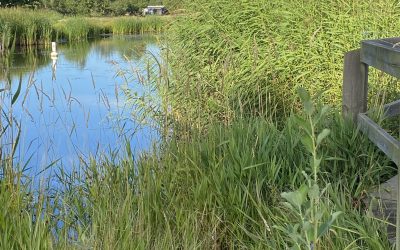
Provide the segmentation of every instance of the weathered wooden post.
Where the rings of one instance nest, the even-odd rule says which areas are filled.
[[[360,57],[360,48],[346,53],[344,57],[343,85],[342,96],[342,110],[343,114],[346,118],[350,118],[353,122],[357,123],[357,117],[359,113],[363,113],[367,111],[368,80],[368,65],[361,62]]]

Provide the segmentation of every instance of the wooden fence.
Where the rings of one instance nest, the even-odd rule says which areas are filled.
[[[361,42],[361,48],[356,50],[351,51],[345,54],[344,61],[343,90],[343,103],[342,110],[345,117],[352,119],[377,147],[381,150],[396,164],[400,171],[400,142],[393,137],[372,120],[368,115],[371,112],[367,110],[368,87],[368,68],[371,66],[395,77],[400,78],[400,37],[392,38],[374,40],[366,40]],[[400,173],[398,176],[397,199],[396,232],[396,249],[400,250]],[[400,99],[391,103],[384,105],[383,110],[384,117],[392,117],[400,114]]]

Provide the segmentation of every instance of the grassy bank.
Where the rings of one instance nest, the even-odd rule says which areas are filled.
[[[108,249],[220,249],[254,248],[259,249],[286,249],[296,243],[293,236],[281,231],[301,221],[295,209],[282,202],[280,194],[285,191],[295,190],[307,181],[305,173],[310,174],[310,154],[300,138],[304,137],[304,132],[299,126],[299,120],[307,117],[306,113],[288,118],[283,129],[279,129],[270,121],[261,117],[233,122],[228,128],[222,124],[213,124],[206,135],[192,130],[192,136],[186,140],[173,140],[163,149],[135,159],[128,146],[123,158],[107,157],[91,161],[70,173],[58,170],[58,179],[63,185],[62,192],[30,192],[24,186],[13,184],[16,175],[5,175],[0,183],[0,198],[2,202],[0,226],[3,235],[0,239],[0,246],[9,249],[25,246],[29,249],[78,249],[85,248]],[[345,124],[338,115],[324,116],[324,120],[314,127],[317,134],[330,126],[331,133],[317,150],[322,159],[318,183],[321,189],[326,189],[317,206],[324,222],[334,210],[344,213],[319,240],[317,249],[389,249],[384,223],[367,216],[362,200],[365,190],[393,173],[394,169],[381,153],[353,128]],[[300,235],[302,231],[295,230],[291,233]],[[300,244],[300,249],[306,249],[306,245]]]
[[[70,41],[84,40],[90,37],[94,37],[104,33],[111,34],[141,34],[149,32],[160,32],[172,21],[172,17],[123,17],[101,18],[73,17],[64,17],[55,12],[40,10],[36,11],[24,9],[0,9],[0,45],[4,48],[10,48],[17,45],[25,46],[39,44],[47,44],[57,39],[67,39]]]
[[[134,156],[128,142],[124,151],[82,163],[75,171],[67,172],[60,166],[56,176],[62,188],[32,191],[18,181],[17,166],[3,165],[0,184],[0,201],[5,205],[0,208],[0,231],[5,232],[0,239],[0,248],[77,249],[313,249],[391,249],[386,232],[387,221],[372,219],[368,204],[363,203],[367,190],[394,175],[397,168],[352,125],[342,119],[339,110],[343,52],[358,47],[360,39],[395,35],[398,29],[398,6],[382,0],[372,1],[252,1],[195,0],[188,4],[188,16],[180,17],[169,32],[170,52],[166,50],[162,67],[156,69],[163,74],[157,79],[168,115],[164,114],[161,119],[171,133],[159,147],[140,156]],[[373,98],[370,103],[379,104],[384,98],[387,102],[399,96],[398,81],[371,71]],[[0,157],[5,163],[12,158],[13,144],[7,139],[1,143],[10,147]],[[304,92],[295,93],[300,85],[314,93],[326,90],[312,99]],[[2,118],[4,131],[9,131],[9,118]],[[140,80],[152,77],[137,75]],[[324,103],[330,103],[333,109],[329,110]],[[0,133],[2,140],[8,134]]]

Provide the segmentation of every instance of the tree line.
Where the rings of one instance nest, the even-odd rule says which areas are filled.
[[[163,5],[172,10],[180,7],[182,0],[110,0],[12,0],[4,1],[0,0],[0,7],[6,7],[21,6],[33,8],[40,8],[51,9],[65,15],[75,15],[98,16],[113,16],[129,14],[141,14],[141,9],[149,5]]]

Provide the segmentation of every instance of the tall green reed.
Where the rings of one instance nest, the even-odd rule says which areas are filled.
[[[341,103],[341,95],[343,56],[345,52],[357,48],[362,39],[376,39],[398,35],[399,23],[392,21],[398,19],[399,5],[395,2],[388,2],[384,0],[370,2],[354,1],[347,2],[333,1],[261,1],[263,0],[231,2],[216,0],[196,0],[187,4],[187,15],[178,18],[173,24],[169,36],[172,50],[171,61],[175,79],[171,92],[176,111],[182,116],[203,125],[208,123],[209,119],[220,120],[233,120],[238,114],[245,113],[249,115],[266,112],[274,112],[287,117],[292,111],[300,109],[300,103],[296,102],[295,90],[301,85],[313,94],[325,89],[324,94],[320,98],[338,108]],[[371,92],[377,95],[383,90],[391,94],[393,99],[399,96],[399,83],[374,71],[370,71]]]
[[[281,204],[280,193],[298,187],[309,180],[302,173],[310,173],[310,153],[300,139],[305,134],[298,126],[298,117],[286,121],[284,129],[279,129],[272,123],[261,118],[234,121],[230,126],[220,124],[211,126],[206,134],[201,131],[192,131],[191,136],[185,139],[173,139],[163,148],[135,159],[128,143],[125,152],[125,156],[121,158],[110,156],[90,161],[72,174],[64,173],[58,176],[65,187],[62,196],[66,202],[60,205],[61,217],[71,228],[59,228],[59,234],[66,239],[63,244],[69,245],[70,229],[76,233],[73,238],[80,246],[100,248],[194,248],[231,248],[284,249],[289,246],[289,237],[273,226],[285,227],[299,219],[294,212]],[[339,218],[318,241],[319,249],[333,249],[351,247],[370,249],[377,246],[388,247],[388,242],[384,232],[372,239],[364,238],[373,226],[384,229],[385,224],[368,217],[362,208],[354,206],[353,199],[358,197],[358,187],[364,189],[378,183],[382,176],[393,170],[387,160],[370,144],[366,143],[361,135],[352,136],[341,139],[343,130],[331,125],[332,116],[327,114],[326,119],[321,119],[315,130],[320,131],[329,126],[333,132],[319,145],[322,158],[318,183],[322,187],[329,183],[324,195],[318,201],[319,210],[313,213],[324,211],[323,218],[328,219],[331,211],[344,211],[347,219]],[[354,134],[353,128],[342,121],[345,133]],[[335,171],[335,164],[348,170],[345,174]],[[330,157],[334,155],[342,155],[343,157]],[[352,146],[346,146],[349,140]]]
[[[303,173],[310,171],[310,152],[301,139],[306,130],[299,128],[299,117],[293,115],[278,125],[268,117],[240,117],[228,124],[222,122],[209,125],[207,131],[191,127],[187,136],[181,136],[181,130],[170,131],[165,144],[139,156],[134,156],[128,137],[125,149],[118,154],[114,152],[84,161],[72,171],[65,171],[62,167],[56,172],[60,187],[56,193],[46,189],[34,195],[26,186],[12,191],[6,190],[0,196],[8,201],[7,206],[2,208],[0,216],[8,217],[3,227],[7,234],[0,241],[1,245],[11,249],[21,245],[31,248],[51,248],[60,249],[83,248],[118,249],[174,249],[178,248],[187,249],[200,248],[204,249],[239,248],[272,249],[287,249],[290,245],[290,238],[273,226],[284,227],[299,220],[295,212],[282,205],[281,193],[295,189],[308,180]],[[346,219],[340,218],[318,242],[320,249],[359,248],[363,249],[388,248],[389,244],[385,233],[377,234],[373,228],[384,229],[385,224],[368,217],[361,207],[355,207],[352,200],[361,197],[361,191],[393,173],[390,162],[352,126],[345,123],[337,113],[327,114],[313,125],[315,132],[331,127],[331,135],[321,142],[318,148],[318,157],[322,157],[318,182],[322,186],[331,182],[319,204],[321,208],[327,208],[324,218],[328,217],[330,211],[344,211]],[[145,82],[153,78],[131,72]],[[164,79],[156,82],[160,87],[170,84]],[[10,195],[17,197],[15,204],[9,199]],[[321,113],[323,109],[316,107],[315,114]],[[169,77],[168,73],[163,69],[163,77]],[[11,226],[10,219],[18,222]],[[374,235],[373,239],[367,238],[370,234]],[[15,211],[22,211],[22,215]]]
[[[52,25],[61,17],[53,12],[43,10],[39,12],[21,9],[0,9],[0,23],[2,24],[0,30],[0,36],[2,39],[3,48],[8,48],[14,44],[26,46],[27,45],[31,45],[39,43],[47,43],[51,41],[53,28]]]
[[[92,18],[84,17],[64,17],[55,12],[44,10],[32,10],[19,8],[19,9],[2,8],[0,11],[0,42],[1,50],[6,50],[16,45],[29,46],[40,44],[48,44],[55,39],[59,39],[63,38],[72,41],[80,41],[106,33],[123,34],[142,34],[146,32],[161,32],[171,22],[173,18],[167,17],[147,17],[143,18],[135,17]]]

